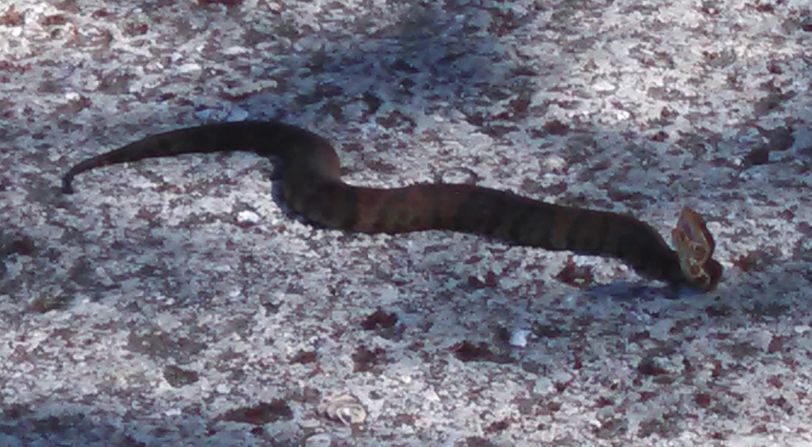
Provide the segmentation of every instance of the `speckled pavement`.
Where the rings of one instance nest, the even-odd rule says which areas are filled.
[[[582,0],[405,2],[390,0],[308,1],[0,1],[0,383],[0,446],[697,446],[812,446],[812,125],[812,13],[808,0]],[[476,183],[560,203],[631,213],[667,234],[684,205],[706,216],[726,273],[718,291],[677,296],[657,283],[646,282],[615,261],[508,246],[478,237],[436,231],[398,236],[369,236],[319,229],[292,215],[280,198],[272,162],[248,153],[185,156],[100,169],[78,177],[74,196],[59,193],[59,177],[70,164],[146,135],[189,124],[244,119],[281,119],[310,129],[334,141],[350,183],[387,187],[429,181]]]

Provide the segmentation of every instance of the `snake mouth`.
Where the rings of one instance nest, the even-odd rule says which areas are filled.
[[[679,216],[676,226],[672,231],[672,240],[677,252],[681,270],[687,282],[692,286],[703,291],[713,290],[721,279],[723,269],[720,263],[712,258],[715,247],[715,242],[703,218],[695,211],[688,207],[684,207]]]

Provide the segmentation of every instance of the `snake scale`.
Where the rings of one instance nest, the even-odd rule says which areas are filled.
[[[677,250],[672,250],[652,226],[634,217],[624,214],[547,203],[505,191],[465,184],[420,184],[388,189],[348,185],[341,180],[339,159],[331,144],[325,139],[305,129],[275,121],[244,121],[212,124],[179,129],[150,136],[80,162],[71,168],[62,179],[62,192],[73,193],[72,181],[77,174],[99,167],[157,157],[238,150],[276,157],[282,160],[282,195],[291,209],[308,220],[325,227],[365,233],[399,233],[428,230],[446,230],[484,235],[512,244],[616,258],[622,260],[643,276],[675,286],[687,286],[703,291],[713,290],[721,278],[723,266],[713,259],[714,241],[701,216],[689,208],[683,208],[671,238]]]

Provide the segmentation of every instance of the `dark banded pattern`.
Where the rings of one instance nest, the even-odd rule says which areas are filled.
[[[709,291],[718,283],[722,272],[721,265],[712,259],[713,241],[700,216],[691,210],[683,211],[673,236],[681,252],[674,251],[650,225],[628,215],[552,204],[493,189],[463,184],[420,184],[390,189],[351,186],[341,181],[339,159],[329,142],[321,137],[304,129],[278,122],[243,121],[180,129],[151,136],[75,164],[62,178],[62,190],[71,194],[73,178],[80,173],[99,167],[151,158],[175,156],[180,154],[231,151],[251,151],[261,155],[279,157],[282,161],[283,197],[293,211],[322,226],[366,233],[397,233],[435,229],[472,233],[493,237],[512,244],[531,246],[552,250],[568,250],[581,254],[614,257],[626,262],[642,275],[674,285],[687,285]]]

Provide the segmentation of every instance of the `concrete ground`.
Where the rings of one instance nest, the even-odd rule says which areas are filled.
[[[812,14],[808,0],[565,0],[405,2],[393,0],[305,1],[0,1],[0,446],[536,446],[812,446],[812,124]],[[683,205],[691,206],[707,217],[726,276],[712,293],[675,296],[659,284],[645,281],[615,261],[509,246],[479,237],[435,231],[401,236],[365,236],[315,228],[291,214],[279,196],[271,161],[246,153],[189,156],[100,169],[79,177],[72,197],[58,192],[59,178],[68,165],[146,135],[186,125],[247,118],[284,120],[318,132],[336,143],[349,182],[386,187],[429,181],[476,183],[560,203],[631,213],[667,234]]]

